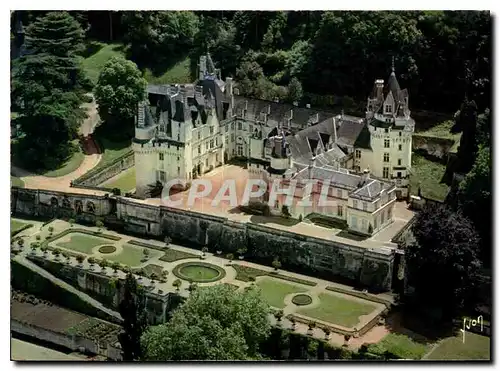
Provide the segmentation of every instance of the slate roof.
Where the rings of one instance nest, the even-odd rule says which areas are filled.
[[[372,149],[370,143],[370,133],[368,127],[364,125],[354,144],[354,148],[357,148]]]
[[[368,200],[373,200],[379,197],[382,191],[387,192],[395,188],[395,185],[376,179],[368,179],[367,183],[362,187],[357,190],[350,195],[350,197]]]
[[[343,118],[338,116],[339,125],[339,129],[337,131],[337,141],[336,143],[340,146],[354,146],[354,145],[360,134],[365,126],[365,123],[363,119],[352,116],[343,115],[345,116]]]

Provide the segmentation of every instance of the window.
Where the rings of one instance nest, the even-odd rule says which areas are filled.
[[[399,137],[401,137],[402,136],[402,132],[400,131],[399,133]]]
[[[338,198],[342,198],[342,190],[338,189],[340,190],[337,190],[337,196]]]
[[[243,156],[243,150],[242,146],[238,146],[237,148],[238,152],[238,156]]]
[[[385,131],[386,134],[389,133],[389,129],[386,128]]]
[[[226,133],[229,131],[229,125],[226,125],[225,129]]]
[[[384,148],[389,148],[390,146],[390,141],[389,139],[385,139],[384,142]]]
[[[402,177],[402,173],[401,172],[397,172],[397,178],[401,178]]]
[[[253,130],[253,125],[249,124],[249,131],[252,132]]]
[[[381,223],[382,225],[385,221],[385,210],[382,210],[381,215]]]
[[[216,154],[216,162],[218,162],[219,161],[218,154]]]
[[[392,207],[390,207],[387,211],[387,219],[390,220],[392,219]]]
[[[202,154],[201,153],[201,147],[199,144],[197,148],[198,155]]]
[[[214,140],[212,140],[214,139],[210,140],[210,148],[212,149],[214,146]]]
[[[401,166],[402,162],[402,159],[398,159],[398,166]]]
[[[209,146],[209,142],[207,142],[209,141],[205,142],[206,146],[206,150],[208,150]]]
[[[392,105],[387,105],[385,106],[386,110],[386,113],[392,113]]]
[[[384,158],[383,156],[384,162],[389,162],[389,153],[384,153]]]
[[[177,168],[178,175],[180,175],[180,167]]]
[[[361,150],[355,150],[355,158],[358,158],[358,160],[361,156]]]
[[[238,122],[238,130],[242,130],[242,123],[240,122]]]
[[[339,217],[342,217],[343,215],[343,206],[341,205],[337,205],[337,213]]]
[[[402,146],[400,143],[398,146],[398,150],[401,151],[402,151]]]
[[[166,180],[166,175],[165,171],[159,171],[159,177],[161,182],[165,182]]]
[[[353,208],[357,208],[358,207],[357,204],[357,200],[353,200]]]
[[[279,202],[277,199],[275,202],[275,208],[278,209],[279,209]]]
[[[235,149],[233,147],[232,154],[235,155]]]
[[[205,166],[208,167],[209,166],[208,163],[208,159],[206,159],[205,162]]]
[[[218,146],[218,137],[216,137],[215,140],[215,145]]]
[[[235,126],[234,127],[234,123],[235,122],[231,123],[231,129],[234,130]]]
[[[351,221],[351,226],[353,229],[357,229],[357,218],[354,216],[352,216]]]
[[[213,135],[214,129],[211,125],[210,130],[210,135]]]
[[[367,220],[366,219],[362,219],[362,230],[368,230],[367,224]]]
[[[389,169],[388,167],[384,167],[383,170],[383,178],[387,179],[388,177],[389,179]]]
[[[225,143],[227,146],[229,142],[229,138],[227,135],[225,138]]]
[[[177,161],[180,161],[180,157],[178,155],[177,157]]]
[[[201,134],[199,130],[198,132],[198,140],[202,139],[201,138]]]
[[[162,161],[164,160],[164,154],[163,153],[159,153],[159,160]]]
[[[366,211],[367,211],[367,203],[365,202],[363,202],[363,210]]]
[[[379,207],[379,202],[378,200],[375,204],[375,209],[376,211]]]

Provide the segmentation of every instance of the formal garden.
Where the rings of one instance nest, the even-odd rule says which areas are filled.
[[[315,323],[332,328],[332,333],[338,328],[351,331],[356,327],[361,328],[386,310],[386,305],[353,296],[331,292],[328,283],[309,277],[305,278],[293,273],[282,271],[280,261],[274,260],[272,269],[245,261],[244,257],[245,251],[239,249],[237,262],[233,254],[223,255],[219,252],[210,252],[205,248],[200,251],[171,244],[168,238],[163,242],[151,240],[134,239],[105,229],[101,222],[96,222],[96,227],[77,225],[72,221],[54,220],[39,228],[30,229],[30,236],[14,236],[13,249],[17,253],[26,252],[27,257],[34,256],[52,261],[75,266],[81,269],[122,278],[129,269],[136,274],[141,285],[147,286],[150,291],[160,294],[177,291],[186,294],[192,289],[194,284],[206,285],[227,284],[239,290],[254,284],[260,288],[262,297],[273,309],[283,311],[283,316],[294,315],[300,316],[306,323]],[[11,219],[11,230],[17,230],[31,225],[29,221],[18,219]]]

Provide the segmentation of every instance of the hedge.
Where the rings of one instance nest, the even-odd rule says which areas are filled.
[[[393,304],[389,301],[367,293],[344,289],[337,287],[331,286],[327,286],[326,289],[327,290],[343,294],[345,294],[357,297],[366,300],[374,302],[385,305],[389,309],[392,305]]]
[[[11,237],[13,237],[18,234],[25,230],[34,226],[33,224],[27,224],[16,230],[12,231],[11,232]]]

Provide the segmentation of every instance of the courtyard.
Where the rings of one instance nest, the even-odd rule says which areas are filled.
[[[228,284],[240,291],[253,284],[260,288],[262,297],[274,310],[283,310],[283,324],[291,325],[291,319],[297,317],[297,331],[307,332],[308,323],[316,323],[323,328],[329,327],[333,330],[329,340],[336,345],[343,343],[343,336],[339,333],[334,333],[335,329],[347,330],[360,329],[386,309],[385,305],[378,302],[362,299],[354,295],[333,293],[328,288],[335,286],[349,290],[346,286],[282,270],[276,271],[271,268],[242,260],[233,262],[222,256],[171,244],[167,246],[160,241],[140,239],[97,228],[71,224],[62,220],[55,220],[42,227],[42,222],[34,222],[16,219],[12,223],[34,224],[33,228],[26,229],[26,234],[22,234],[24,241],[21,256],[35,256],[66,265],[77,265],[81,269],[116,277],[124,278],[126,269],[130,269],[135,273],[139,283],[150,291],[161,295],[165,293],[177,291],[184,296],[189,295],[191,283],[203,286],[218,284]],[[385,332],[375,331],[378,337],[385,335]],[[41,249],[31,244],[39,241]],[[121,266],[109,266],[111,262],[119,263]],[[109,263],[101,264],[102,260]],[[321,336],[319,332],[314,336]]]

